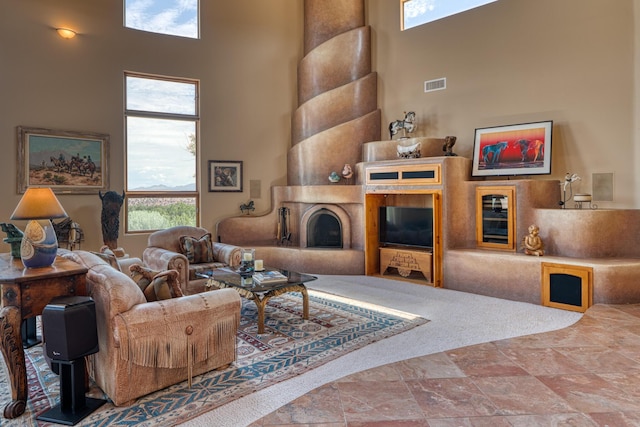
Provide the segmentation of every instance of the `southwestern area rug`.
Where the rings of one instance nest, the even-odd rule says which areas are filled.
[[[272,298],[266,308],[266,334],[257,334],[256,307],[252,302],[243,300],[240,327],[237,334],[238,361],[226,370],[210,372],[194,378],[191,388],[184,382],[141,398],[130,407],[115,407],[108,402],[77,425],[90,426],[170,426],[193,418],[233,400],[300,374],[367,345],[426,323],[426,319],[409,314],[372,305],[317,291],[309,290],[310,312],[309,320],[303,320],[301,295],[294,293]],[[40,345],[27,350],[27,369],[29,397],[25,414],[14,420],[1,419],[1,426],[40,426],[55,425],[36,421],[36,416],[59,402],[59,377],[50,371],[44,359]],[[10,388],[3,362],[3,371],[0,377],[0,406],[2,410],[11,399]],[[106,398],[95,386],[88,395],[93,397]]]

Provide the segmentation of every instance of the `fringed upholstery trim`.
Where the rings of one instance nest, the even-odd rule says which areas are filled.
[[[163,332],[158,331],[154,334],[145,333],[141,329],[145,329],[127,325],[128,345],[122,345],[119,352],[120,358],[134,364],[147,367],[162,368],[191,368],[195,364],[206,360],[218,352],[226,350],[230,343],[234,343],[231,350],[235,353],[235,345],[238,323],[234,315],[220,320],[206,329],[198,331],[198,327],[204,325],[193,325],[193,334],[189,335],[186,330],[177,331],[169,325]]]

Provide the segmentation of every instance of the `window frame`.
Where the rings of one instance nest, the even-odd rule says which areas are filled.
[[[163,31],[139,28],[127,25],[127,0],[122,0],[123,15],[122,18],[123,21],[122,24],[124,28],[136,31],[140,31],[149,33],[153,34],[164,35],[172,37],[177,37],[194,40],[201,40],[201,0],[196,0],[197,7],[196,10],[196,34],[195,36],[170,33]],[[166,12],[166,8],[162,10]]]
[[[487,0],[483,3],[466,9],[460,10],[452,14],[446,15],[440,18],[432,19],[410,27],[405,27],[405,3],[413,1],[414,0],[400,0],[400,30],[404,31],[424,25],[433,22],[437,20],[442,19],[461,13],[480,7],[499,1],[497,0]],[[446,1],[452,1],[448,0]]]
[[[125,71],[123,76],[124,94],[123,118],[124,122],[124,185],[126,197],[124,207],[125,234],[147,234],[158,230],[129,230],[128,204],[126,199],[157,198],[194,198],[196,210],[196,226],[200,226],[201,220],[200,210],[201,190],[200,167],[200,80],[181,77],[174,77],[137,72]],[[190,191],[129,191],[128,174],[128,117],[175,120],[194,122],[195,126],[195,191]],[[195,84],[195,105],[194,114],[167,113],[142,110],[131,110],[127,108],[127,77],[132,77],[191,84]]]

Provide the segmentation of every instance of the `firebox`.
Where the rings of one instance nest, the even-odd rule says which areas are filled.
[[[342,233],[342,225],[340,219],[336,214],[325,208],[323,208],[314,212],[309,218],[307,224],[307,247],[312,248],[343,248]]]

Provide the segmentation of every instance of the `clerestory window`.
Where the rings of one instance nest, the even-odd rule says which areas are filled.
[[[401,6],[401,29],[405,30],[459,13],[481,6],[491,3],[498,0],[400,0]]]
[[[199,0],[124,0],[124,27],[145,31],[176,36],[186,37],[195,39],[199,38]]]

